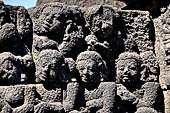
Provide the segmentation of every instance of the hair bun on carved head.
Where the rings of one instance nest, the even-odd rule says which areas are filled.
[[[138,63],[139,65],[142,64],[142,59],[140,55],[134,52],[125,52],[121,53],[116,61],[116,65],[118,61],[119,62],[121,60],[131,59],[135,59]]]
[[[83,51],[85,52],[81,52],[78,56],[76,61],[76,65],[79,61],[86,60],[92,60],[96,62],[97,63],[103,62],[103,60],[100,54],[95,51]]]

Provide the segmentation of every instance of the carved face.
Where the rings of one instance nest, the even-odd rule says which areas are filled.
[[[39,75],[43,78],[41,79],[47,79],[45,78],[49,79],[49,81],[53,79],[54,79],[58,78],[56,77],[59,73],[59,70],[60,72],[58,65],[57,67],[57,62],[54,58],[54,60],[48,62],[44,61],[42,61],[42,64],[40,68],[41,68],[41,72],[39,73],[42,75]]]
[[[98,15],[98,16],[93,17],[91,29],[97,36],[108,37],[112,32],[112,28],[113,30],[112,26],[112,22],[111,22],[107,20],[102,20],[103,17]]]
[[[25,9],[23,9],[21,8],[17,13],[18,18],[17,16],[18,20],[17,18],[17,28],[20,35],[24,35],[25,33],[25,35],[31,32],[32,22],[31,24],[31,19],[30,19],[28,14]]]
[[[139,67],[136,60],[134,59],[125,59],[127,60],[122,60],[118,61],[117,66],[117,76],[119,77],[120,81],[120,82],[124,83],[128,83],[135,82],[136,79],[140,77],[138,77],[139,75]]]
[[[38,78],[38,80],[36,81],[41,82],[50,82],[59,81],[61,80],[60,76],[61,78],[62,69],[62,65],[64,62],[64,58],[60,56],[58,56],[56,55],[60,53],[59,52],[55,53],[49,52],[48,54],[48,51],[43,51],[45,52],[41,52],[39,57],[38,58],[38,67],[35,69],[37,69],[36,71],[36,75]]]
[[[93,82],[100,81],[99,77],[97,76],[100,76],[99,71],[98,69],[97,71],[97,66],[96,62],[95,62],[92,60],[81,60],[83,61],[79,61],[77,64],[77,68],[79,72],[83,82]]]
[[[20,73],[21,69],[19,68],[21,68],[18,62],[11,60],[7,59],[3,61],[0,66],[0,77],[3,83],[4,82],[9,82],[7,83],[12,84],[19,83],[20,81],[21,71]]]
[[[0,9],[0,25],[4,24],[5,19],[6,15],[6,12],[2,9]]]
[[[99,14],[92,15],[91,26],[91,28],[89,28],[93,31],[91,32],[94,32],[97,37],[108,37],[110,34],[111,36],[111,34],[113,30],[113,11],[109,8],[105,7],[101,7],[98,12]]]
[[[57,13],[57,8],[56,11],[51,7],[46,7],[43,11],[41,16],[40,17],[42,32],[46,33],[50,32],[54,32],[55,31],[57,33],[59,33],[63,26],[62,27],[62,23],[60,20],[59,22],[60,14]]]

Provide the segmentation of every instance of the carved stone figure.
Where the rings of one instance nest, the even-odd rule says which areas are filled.
[[[48,36],[51,34],[55,35],[56,34],[60,34],[58,33],[62,32],[63,28],[63,20],[62,20],[64,15],[62,14],[63,8],[65,6],[61,6],[64,4],[46,4],[48,5],[44,5],[41,10],[41,14],[37,20],[33,20],[35,21],[34,24],[34,32],[37,34]],[[52,37],[48,37],[51,38],[52,40]]]
[[[65,61],[64,63],[64,58],[62,54],[59,51],[55,50],[50,50],[49,49],[41,51],[37,59],[38,62],[36,66],[36,81],[39,82],[45,83],[56,82],[60,82],[62,81],[62,77],[64,73],[63,68]]]
[[[1,8],[0,9],[2,13],[1,14],[1,23],[0,21],[1,26],[0,33],[2,34],[0,38],[1,42],[1,47],[0,52],[11,52],[16,55],[23,56],[27,54],[29,54],[29,50],[25,44],[32,43],[31,41],[27,41],[26,43],[21,39],[24,38],[29,38],[27,37],[26,37],[27,33],[26,31],[25,33],[23,29],[28,30],[32,29],[31,26],[31,21],[28,14],[24,20],[21,20],[24,18],[14,17],[18,14],[16,14],[17,10],[20,11],[16,8],[11,6],[6,6],[1,0],[0,4]],[[27,25],[23,22],[30,23]],[[20,13],[24,15],[24,12],[20,12]],[[30,19],[27,21],[28,17]],[[31,34],[31,32],[28,33]],[[20,19],[20,23],[19,21]],[[22,33],[22,37],[21,35]],[[24,34],[25,36],[23,36]]]
[[[85,24],[81,10],[77,7],[70,7],[63,4],[55,3],[53,4],[48,4],[41,6],[37,7],[37,9],[40,8],[42,13],[38,12],[36,13],[40,13],[38,18],[36,18],[35,10],[32,11],[32,16],[34,24],[34,31],[33,50],[33,54],[35,62],[37,57],[40,52],[41,51],[45,49],[52,49],[61,51],[64,56],[66,57],[70,57],[76,59],[77,55],[81,52],[85,50],[86,50],[84,46],[85,45],[84,38],[83,28]]]
[[[61,102],[62,102],[62,83],[60,83],[65,81],[62,79],[66,79],[66,77],[64,75],[64,69],[65,63],[63,55],[59,52],[60,51],[47,49],[42,51],[41,51],[37,58],[36,73],[36,82],[44,83],[42,84],[36,85],[37,91],[38,95],[39,93],[39,99],[38,97],[39,102],[34,108],[35,111],[33,112],[38,113],[45,113],[52,112],[63,113],[63,106]]]
[[[0,84],[3,85],[13,85],[17,84],[26,83],[31,80],[32,80],[31,76],[29,76],[30,74],[28,70],[32,69],[32,68],[34,65],[33,61],[31,60],[33,59],[29,59],[29,60],[23,57],[17,56],[16,56],[9,52],[5,52],[0,54],[0,75],[1,75],[0,79],[1,83]],[[26,63],[23,63],[24,62]],[[33,81],[32,82],[33,84]]]
[[[33,26],[32,21],[29,14],[28,15],[28,11],[23,7],[18,7],[17,12],[17,26],[18,32],[21,37],[22,40],[27,46],[30,50],[30,52],[32,48],[33,36]]]
[[[18,33],[15,25],[10,23],[5,23],[4,25],[3,23],[3,27],[2,25],[0,31],[1,35],[0,37],[1,43],[1,47],[0,52],[11,52],[16,55],[20,55],[23,56],[28,53],[28,49],[27,51],[25,47],[24,49],[24,45],[21,42],[21,40],[19,40],[19,35]]]
[[[30,50],[31,50],[32,46],[33,30],[32,19],[31,21],[30,15],[29,15],[27,10],[24,7],[20,6],[16,6],[6,5],[7,9],[8,7],[9,18],[11,22],[15,25],[16,25],[17,29],[21,39],[24,43],[24,45],[25,43]]]
[[[33,41],[32,49],[34,61],[36,62],[37,57],[42,50],[49,49],[58,50],[57,46],[58,48],[59,43],[61,43],[63,36],[62,36],[64,33],[64,20],[63,7],[65,7],[61,4],[48,4],[41,7],[41,14],[36,19],[33,15],[34,18],[33,23],[33,28],[34,32]]]
[[[87,82],[85,81],[91,82],[89,81],[94,82],[106,81],[108,80],[108,76],[107,69],[105,62],[100,55],[100,54],[94,51],[86,51],[81,53],[80,53],[77,58],[76,62],[77,66],[76,66],[79,72],[80,76],[81,77],[83,82]],[[97,79],[95,78],[100,77]],[[101,79],[103,80],[100,80]]]
[[[114,12],[112,8],[108,6],[109,7],[105,6],[97,5],[95,6],[94,6],[87,8],[87,10],[85,14],[85,18],[87,23],[87,28],[88,26],[90,30],[98,37],[103,37],[101,38],[107,37],[112,34],[113,28]]]
[[[115,60],[121,52],[123,52],[124,47],[123,46],[123,39],[121,35],[122,35],[122,30],[121,30],[114,25],[116,25],[115,23],[119,24],[120,23],[116,17],[116,14],[111,6],[97,5],[96,6],[88,7],[85,11],[84,15],[86,22],[86,26],[91,32],[92,33],[88,36],[85,39],[89,47],[87,48],[92,48],[89,50],[97,51],[102,57],[106,62],[108,69],[109,74],[108,75],[110,80],[115,81],[115,67],[113,64]],[[96,39],[90,38],[93,35],[95,35]]]
[[[97,52],[93,51],[86,51],[79,54],[76,61],[77,67],[77,68],[79,71],[82,82],[80,83],[70,83],[67,87],[67,94],[66,98],[64,101],[64,107],[66,112],[70,111],[74,113],[74,112],[83,113],[96,113],[94,112],[100,113],[104,113],[102,112],[108,113],[112,113],[114,108],[115,96],[115,83],[113,82],[102,82],[100,81],[104,81],[107,76],[108,75],[104,72],[107,72],[107,68],[105,66],[104,62],[102,58]],[[80,94],[84,96],[80,97],[77,95]],[[76,110],[77,108],[77,112]]]
[[[120,54],[118,59],[117,60],[117,65],[116,63],[117,71],[117,82],[121,84],[117,84],[117,91],[118,99],[117,101],[120,105],[120,112],[137,112],[135,113],[148,112],[155,113],[160,112],[160,106],[156,106],[162,101],[158,98],[161,93],[160,91],[160,87],[158,82],[142,82],[143,77],[142,79],[143,74],[145,74],[146,68],[144,64],[143,66],[142,58],[137,53],[129,52],[125,52],[121,54]]]
[[[146,68],[145,73],[141,78],[141,80],[145,81],[146,83],[146,81],[151,82],[158,82],[160,73],[159,67],[155,54],[154,55],[153,51],[145,51],[147,52],[143,52],[141,55],[142,60],[143,62],[143,66],[144,64]]]

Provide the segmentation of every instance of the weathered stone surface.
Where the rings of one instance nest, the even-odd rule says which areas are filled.
[[[86,7],[96,5],[105,5],[103,4],[107,5],[111,5],[117,9],[121,8],[125,6],[125,3],[123,1],[115,0],[68,0],[70,1],[64,0],[37,0],[36,6],[37,5],[42,5],[48,3],[59,2],[64,3],[68,5],[75,5],[83,7]]]
[[[145,11],[138,11],[132,10],[134,11],[128,10],[121,10],[119,13],[122,18],[125,25],[126,30],[127,29],[126,33],[125,42],[126,42],[125,45],[127,51],[133,51],[141,53],[145,51],[154,51],[154,33],[153,35],[154,29],[153,23],[152,21],[149,12]],[[134,46],[133,47],[129,47],[130,44],[131,46],[131,42],[133,44],[134,42]],[[135,49],[136,50],[131,50],[131,49]]]
[[[156,43],[155,50],[156,48],[157,57],[160,67],[160,80],[161,88],[166,91],[164,91],[164,97],[165,109],[165,113],[169,113],[169,108],[170,110],[169,103],[169,86],[170,84],[169,79],[170,81],[169,72],[169,35],[170,33],[168,29],[169,29],[169,12],[170,7],[168,7],[170,6],[166,7],[165,13],[163,14],[158,18],[154,20],[156,32]]]
[[[8,5],[7,7],[9,10],[9,15],[12,22],[12,23],[16,25],[17,29],[21,39],[24,43],[24,45],[25,43],[30,50],[31,50],[32,46],[33,36],[33,31],[32,27],[33,27],[31,18],[30,17],[27,10],[24,7],[20,6],[12,6]]]
[[[35,101],[34,103],[35,99],[35,85],[18,85],[14,86],[6,86],[0,87],[1,101],[1,112],[6,113],[32,113],[34,110],[33,105],[34,107]]]
[[[137,0],[123,1],[128,5],[125,7],[120,3],[124,2],[114,1],[74,1],[66,1],[66,4],[52,1],[49,3],[43,3],[27,10],[23,7],[19,6],[13,6],[5,5],[1,0],[0,5],[0,112],[3,113],[77,113],[162,113],[168,113],[170,108],[169,101],[169,77],[169,33],[169,7],[160,8],[167,5],[163,2],[161,5],[159,0],[149,0],[147,5],[143,6],[146,1],[141,2]],[[156,18],[161,13],[163,14],[158,18],[153,20],[152,17]],[[100,5],[104,3],[111,5]],[[120,7],[113,7],[118,4]],[[60,2],[65,2],[61,0]]]

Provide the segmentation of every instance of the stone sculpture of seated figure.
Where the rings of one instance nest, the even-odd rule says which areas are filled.
[[[52,113],[54,112],[61,113],[63,112],[62,97],[62,77],[64,73],[63,69],[64,59],[63,55],[58,51],[56,50],[52,50],[49,49],[41,51],[37,58],[38,64],[36,68],[36,81],[43,84],[37,84],[36,87],[37,90],[36,90],[39,95],[39,103],[34,107],[35,111],[35,113]]]
[[[82,81],[79,83],[71,83],[67,85],[67,94],[66,98],[63,103],[64,103],[64,109],[67,111],[65,112],[76,113],[112,113],[114,109],[115,95],[116,90],[115,87],[115,83],[113,82],[101,82],[104,81],[107,77],[107,69],[105,64],[101,56],[97,52],[93,51],[87,51],[80,53],[77,58],[76,64],[77,66],[76,67],[78,70]],[[81,95],[83,96],[78,96]]]
[[[117,65],[116,63],[117,71],[117,83],[118,81],[117,88],[117,93],[118,97],[116,101],[120,105],[119,107],[120,112],[124,112],[131,113],[133,112],[138,113],[155,113],[159,112],[159,100],[160,102],[159,95],[161,94],[160,91],[160,87],[158,82],[144,82],[141,78],[145,73],[146,69],[144,64],[142,64],[142,60],[140,56],[136,53],[130,52],[125,52],[121,54],[120,54],[117,60]]]

